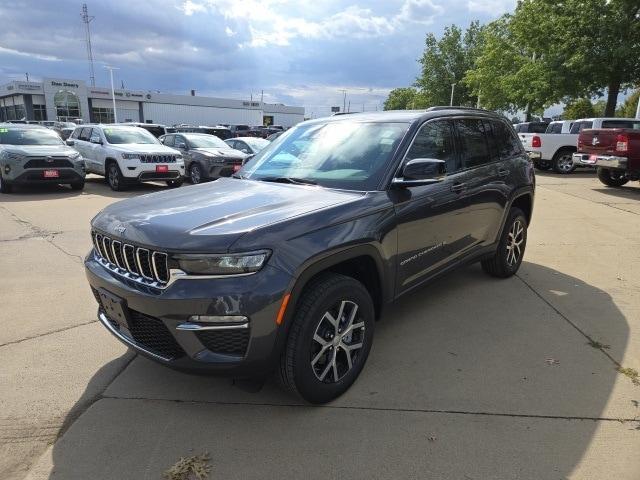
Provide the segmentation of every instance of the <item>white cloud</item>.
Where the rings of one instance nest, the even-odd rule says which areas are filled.
[[[468,0],[467,5],[468,11],[485,13],[496,16],[514,9],[516,5],[516,0]]]
[[[13,49],[2,47],[0,45],[0,54],[7,54],[23,56],[30,57],[40,60],[51,61],[60,61],[61,59],[55,56],[35,53],[25,52]]]
[[[185,15],[190,16],[197,12],[206,12],[206,6],[202,3],[198,3],[188,0],[182,3],[181,9]]]

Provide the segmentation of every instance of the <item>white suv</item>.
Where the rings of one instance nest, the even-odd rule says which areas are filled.
[[[124,189],[127,184],[146,181],[165,181],[171,187],[177,187],[183,184],[185,169],[181,153],[160,143],[152,134],[142,128],[123,125],[79,125],[67,140],[67,144],[75,148],[85,159],[87,173],[93,173],[105,176],[110,187],[116,191]]]

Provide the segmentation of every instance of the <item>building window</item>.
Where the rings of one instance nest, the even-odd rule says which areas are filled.
[[[113,108],[97,107],[92,107],[91,115],[92,119],[92,122],[97,123],[113,123],[114,121]]]
[[[64,121],[79,118],[81,117],[81,112],[79,98],[75,93],[69,91],[61,90],[54,95],[54,105],[56,109],[56,115],[59,121]]]
[[[33,106],[34,120],[39,121],[43,121],[47,120],[47,116],[46,107],[45,105],[40,105],[34,104]]]

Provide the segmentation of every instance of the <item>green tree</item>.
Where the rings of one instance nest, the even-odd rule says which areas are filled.
[[[567,104],[562,115],[563,119],[568,120],[573,120],[583,118],[590,118],[596,116],[594,106],[590,100],[585,98],[581,98],[570,102]]]
[[[640,89],[638,89],[629,96],[616,113],[616,116],[620,117],[629,118],[635,118],[638,104],[640,97]]]
[[[404,87],[402,88],[397,88],[390,91],[389,95],[385,101],[383,106],[384,110],[401,110],[423,108],[424,106],[424,101],[415,88],[409,87]]]
[[[431,33],[427,34],[425,41],[425,49],[419,61],[421,65],[421,72],[415,83],[427,106],[440,105],[449,105],[451,98],[451,86],[455,83],[453,105],[476,105],[477,98],[463,81],[465,74],[474,64],[481,47],[483,27],[477,21],[472,23],[464,33],[456,24],[445,28],[443,35],[438,39]]]

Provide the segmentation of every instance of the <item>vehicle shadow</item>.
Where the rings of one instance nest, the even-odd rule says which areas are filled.
[[[594,191],[604,194],[616,197],[622,199],[636,200],[640,200],[640,185],[636,182],[631,182],[623,187],[611,188],[595,188]]]
[[[557,309],[544,299],[547,291],[562,292],[585,307],[579,314],[606,320],[610,335],[601,342],[610,344],[607,353],[618,360],[624,357],[629,335],[627,320],[607,293],[578,279],[540,265],[525,262],[518,276],[507,280],[490,279],[475,265],[449,275],[402,298],[391,307],[376,326],[376,338],[365,370],[349,392],[327,407],[303,406],[268,383],[260,393],[242,392],[224,380],[178,373],[137,357],[87,412],[76,418],[89,402],[82,397],[65,422],[65,433],[53,447],[51,479],[156,478],[182,456],[212,452],[213,478],[474,478],[569,478],[583,459],[600,427],[596,419],[611,416],[612,391],[619,374],[605,352],[587,344],[587,339]],[[615,478],[620,456],[602,453],[593,478]],[[107,364],[90,382],[100,382]],[[535,290],[529,285],[545,285],[545,292]],[[616,451],[613,437],[610,451]]]
[[[594,178],[595,174],[595,169],[587,168],[578,168],[578,169],[569,174],[558,174],[551,170],[546,171],[538,170],[536,169],[535,173],[536,177],[542,177],[560,179],[583,178]]]

